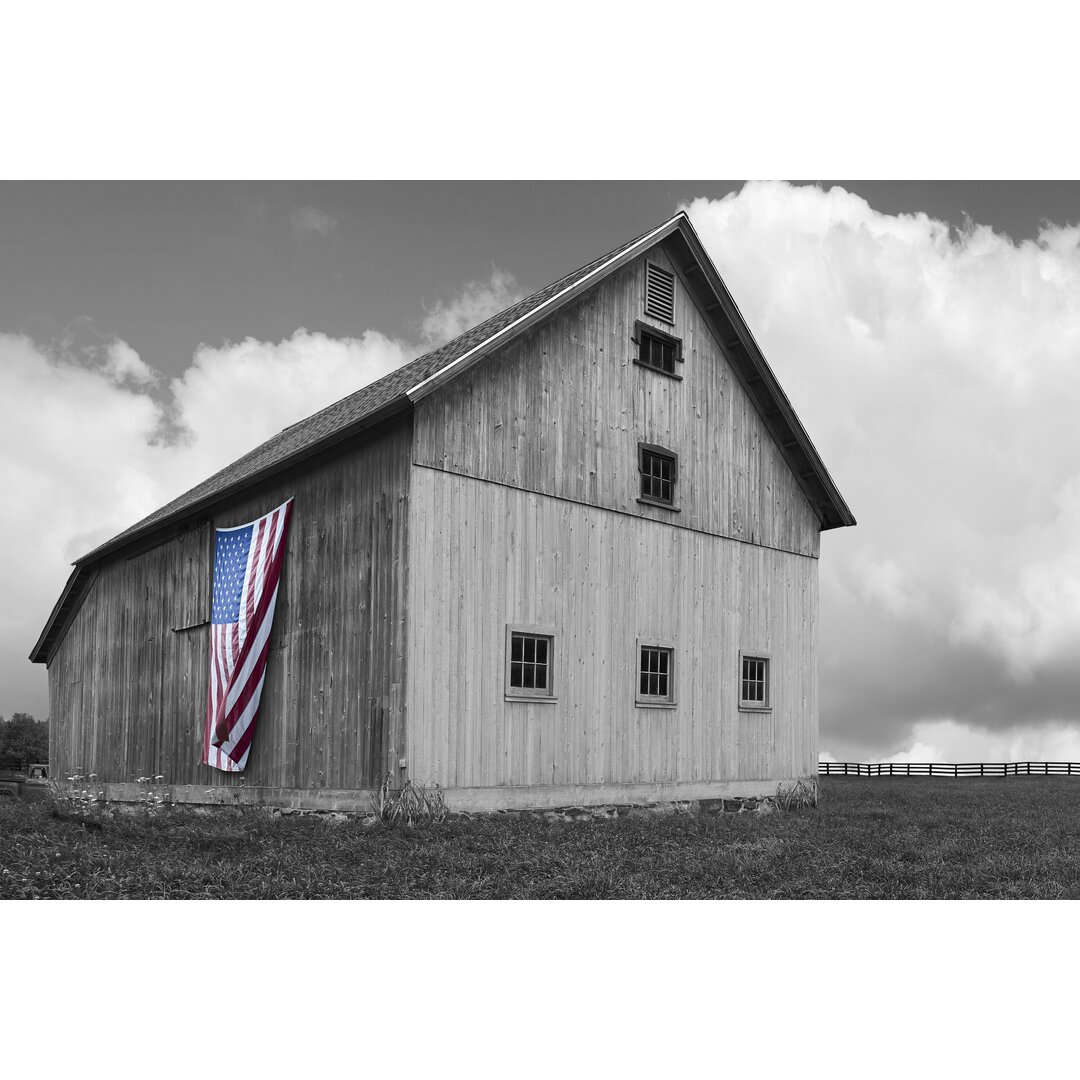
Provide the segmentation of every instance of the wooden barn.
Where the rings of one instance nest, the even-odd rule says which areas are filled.
[[[770,794],[818,771],[818,566],[820,533],[855,521],[684,213],[679,215],[278,435],[78,561],[30,657],[48,665],[52,774],[96,773],[109,798],[133,798],[136,777],[162,775],[177,802],[251,801],[298,807],[365,809],[382,778],[442,785],[450,808],[469,809],[632,803]],[[244,773],[224,773],[200,763],[207,698],[214,531],[248,522],[294,498],[257,727]]]

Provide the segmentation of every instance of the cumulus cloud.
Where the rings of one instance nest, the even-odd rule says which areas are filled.
[[[442,344],[522,299],[524,294],[513,275],[495,267],[488,281],[469,281],[455,298],[448,302],[437,302],[426,314],[421,327],[423,338],[433,347]]]
[[[300,238],[314,234],[326,237],[337,231],[337,222],[335,218],[324,211],[312,206],[303,206],[294,208],[291,214],[291,224],[294,235]]]
[[[821,743],[843,758],[917,744],[919,725],[946,715],[968,732],[1051,731],[1059,721],[1080,725],[1080,474],[1075,431],[1080,408],[1080,229],[1046,223],[1036,239],[1017,243],[976,222],[955,229],[924,214],[882,215],[849,191],[754,182],[719,201],[697,200],[685,207],[858,521],[857,528],[826,533],[822,543]]]
[[[199,345],[191,365],[170,386],[177,421],[184,434],[184,468],[203,477],[230,463],[277,431],[327,406],[415,357],[417,349],[370,329],[358,338],[330,338],[326,334],[299,329],[289,338],[275,344],[250,338],[218,347]]]
[[[147,386],[158,381],[159,375],[146,364],[132,347],[122,340],[114,339],[106,347],[106,360],[104,370],[110,378],[117,382],[129,381],[138,386]]]

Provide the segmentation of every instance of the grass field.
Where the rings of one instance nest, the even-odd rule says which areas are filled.
[[[0,801],[0,898],[267,898],[521,898],[540,899],[699,898],[790,899],[1079,898],[1080,894],[1080,779],[1039,778],[994,779],[822,779],[820,806],[787,813],[706,815],[672,814],[570,823],[514,814],[458,819],[409,831],[312,816],[226,811],[206,815],[175,807],[155,813],[114,813],[98,818],[100,828],[53,816],[52,804]]]

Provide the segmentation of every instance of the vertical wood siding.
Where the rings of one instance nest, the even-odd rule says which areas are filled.
[[[582,299],[417,405],[410,530],[410,776],[450,787],[518,786],[749,780],[812,775],[817,753],[817,631],[819,520],[671,261],[660,247],[613,275]],[[505,628],[508,623],[555,627],[556,702],[504,701]],[[636,640],[650,636],[675,645],[675,709],[635,707]],[[654,443],[678,453],[677,512],[639,504],[638,442]],[[636,319],[682,338],[678,380],[634,363]],[[771,657],[772,711],[739,711],[739,650],[765,652]],[[644,315],[645,265],[650,260],[676,273],[675,327]]]
[[[409,654],[410,776],[452,787],[555,785],[770,778],[810,775],[816,768],[818,560],[534,494],[417,466],[411,481]],[[555,703],[504,701],[505,625],[545,625],[555,629]],[[676,706],[673,710],[635,706],[636,639],[648,635],[675,645]],[[738,650],[762,650],[771,656],[771,713],[738,711]]]
[[[418,404],[414,462],[651,518],[803,554],[818,555],[820,527],[817,518],[775,442],[727,360],[704,314],[699,310],[661,247],[613,274],[583,298]],[[638,441],[666,447],[679,453],[678,513],[639,504]],[[676,364],[681,381],[633,363],[635,319],[682,338],[684,361]],[[675,328],[644,315],[645,265],[649,260],[676,273]]]
[[[286,473],[217,511],[213,522],[132,558],[119,557],[104,566],[49,666],[53,766],[57,776],[95,771],[103,782],[125,782],[142,775],[164,775],[167,783],[222,786],[240,781],[199,763],[208,674],[209,626],[209,618],[212,529],[246,523],[294,495],[295,504],[273,628],[258,727],[244,779],[246,785],[303,788],[370,788],[404,754],[405,610],[410,423],[406,418]]]

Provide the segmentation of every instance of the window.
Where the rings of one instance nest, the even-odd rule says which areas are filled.
[[[646,263],[645,313],[670,324],[674,324],[674,274],[651,263]]]
[[[639,443],[639,470],[641,478],[640,496],[639,501],[661,506],[674,507],[678,459],[676,454],[657,446]]]
[[[555,701],[553,676],[554,662],[554,637],[552,633],[532,628],[507,626],[505,697],[515,699],[522,698]]]
[[[770,709],[769,685],[770,665],[769,657],[760,654],[754,655],[740,654],[740,690],[739,705],[740,709],[765,711]]]
[[[683,362],[681,340],[639,321],[635,325],[635,336],[633,340],[638,344],[638,354],[634,361],[639,365],[663,372],[681,380],[681,375],[676,372],[676,361]]]
[[[675,705],[674,690],[674,647],[654,640],[638,640],[638,659],[636,684],[636,705],[648,707],[670,707]]]

